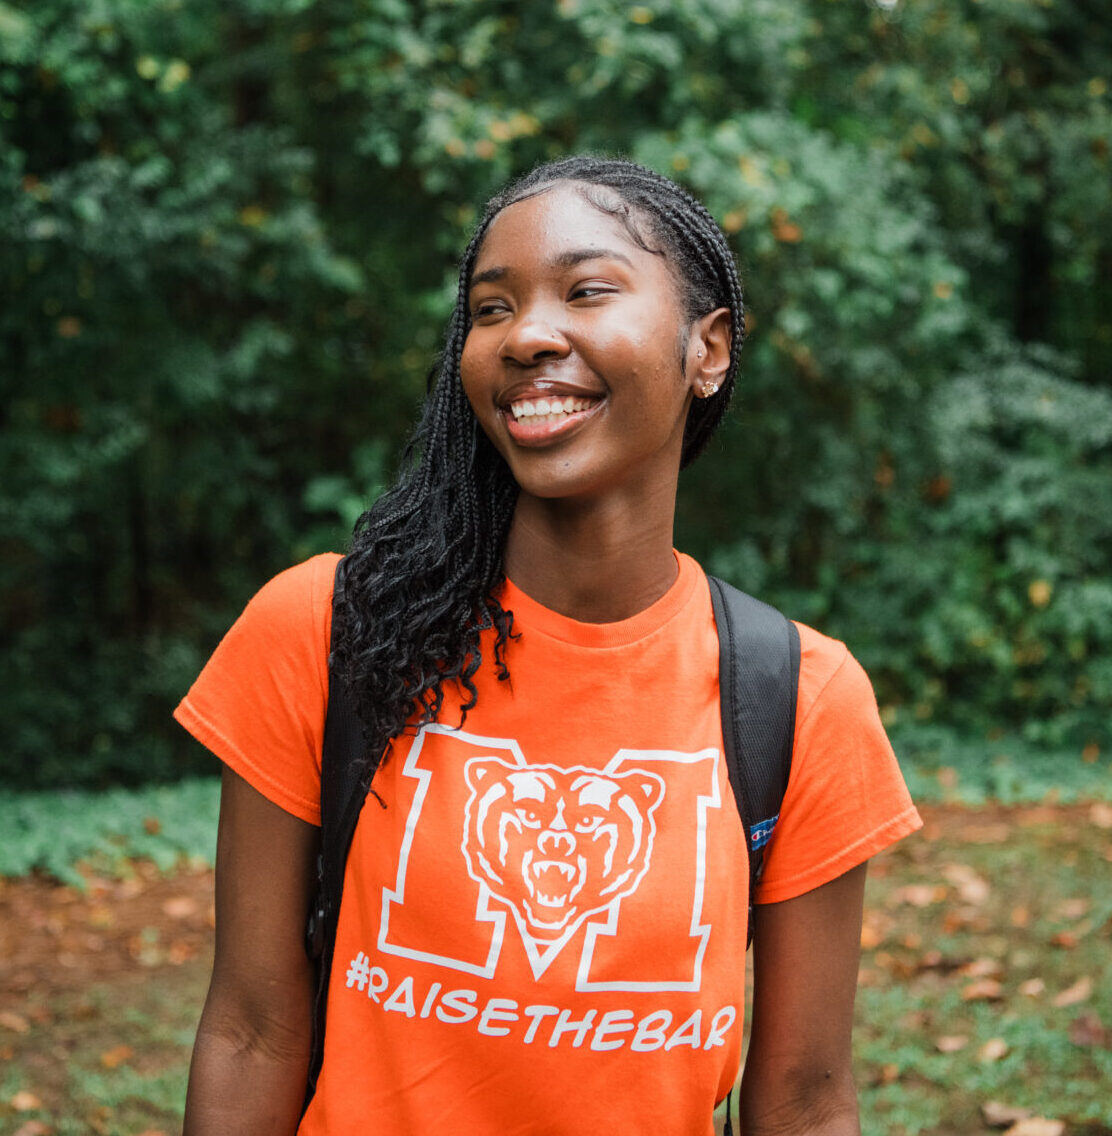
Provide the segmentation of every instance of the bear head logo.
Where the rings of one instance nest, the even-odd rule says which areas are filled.
[[[541,943],[565,939],[590,914],[604,910],[635,890],[648,869],[655,832],[654,814],[664,795],[665,781],[655,773],[639,770],[608,773],[583,767],[563,768],[551,765],[516,765],[496,757],[481,757],[466,762],[465,777],[470,793],[466,807],[463,849],[470,875],[513,911],[523,935]]]

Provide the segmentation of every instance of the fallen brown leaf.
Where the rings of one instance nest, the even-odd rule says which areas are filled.
[[[10,1105],[16,1112],[31,1111],[41,1108],[42,1103],[40,1098],[32,1092],[25,1090],[19,1090],[9,1100]]]
[[[935,1043],[937,1050],[942,1053],[953,1053],[958,1052],[966,1047],[969,1043],[969,1037],[960,1035],[950,1035],[937,1038]]]
[[[90,908],[87,915],[87,919],[90,925],[99,929],[107,929],[115,925],[116,919],[115,912],[108,906],[104,904],[97,904]]]
[[[1062,918],[1072,920],[1082,919],[1088,912],[1091,905],[1089,899],[1084,897],[1075,897],[1062,900],[1056,907],[1057,914]]]
[[[1059,1120],[1042,1117],[1028,1117],[1017,1122],[1009,1127],[1005,1132],[1005,1136],[1062,1136],[1065,1130],[1065,1123]]]
[[[899,1078],[900,1073],[898,1065],[892,1063],[888,1063],[879,1067],[871,1080],[874,1085],[885,1085],[895,1083]]]
[[[1003,995],[1003,987],[999,981],[989,978],[983,978],[969,984],[962,990],[962,1000],[967,1001],[992,1001],[999,1000]]]
[[[134,1050],[129,1045],[120,1044],[101,1053],[100,1062],[105,1068],[114,1069],[129,1060],[134,1055]]]
[[[906,904],[916,907],[923,908],[942,901],[946,894],[946,888],[940,885],[934,885],[933,884],[908,884],[894,890],[891,894],[891,902],[898,904]]]
[[[1092,805],[1089,814],[1090,821],[1097,827],[1103,829],[1112,829],[1112,805],[1104,802],[1097,802]]]
[[[17,1033],[27,1033],[30,1028],[30,1024],[25,1018],[20,1015],[10,1011],[0,1012],[0,1027],[10,1030]]]
[[[1085,1001],[1091,996],[1093,989],[1093,983],[1091,977],[1084,976],[1054,997],[1052,1001],[1054,1006],[1060,1008],[1076,1005]]]
[[[979,1060],[986,1063],[1001,1060],[1010,1050],[1003,1038],[992,1038],[983,1044],[979,1049],[977,1055]]]
[[[1001,1128],[1008,1127],[1031,1116],[1031,1110],[1027,1108],[1009,1106],[1000,1102],[991,1100],[984,1103],[981,1107],[982,1118],[988,1127]]]
[[[1072,949],[1076,947],[1078,943],[1078,936],[1072,931],[1065,930],[1056,933],[1052,936],[1050,941],[1052,945],[1067,949]]]
[[[999,960],[986,957],[981,957],[963,965],[958,973],[966,977],[975,978],[999,978],[1003,973],[1003,966]]]
[[[1021,983],[1018,988],[1019,992],[1025,996],[1030,997],[1036,997],[1044,993],[1046,988],[1044,979],[1039,978],[1032,978]]]
[[[1088,1012],[1075,1019],[1071,1024],[1069,1030],[1069,1037],[1072,1043],[1080,1047],[1089,1048],[1112,1048],[1112,1031],[1106,1028],[1097,1014]]]
[[[16,1129],[12,1136],[50,1136],[53,1130],[40,1120],[29,1120]]]
[[[986,901],[990,893],[990,888],[988,882],[969,866],[962,864],[948,864],[943,867],[942,872],[943,877],[956,888],[962,901],[976,905]]]
[[[162,905],[162,910],[164,914],[173,919],[182,919],[190,917],[197,913],[199,906],[194,898],[187,896],[181,896],[166,900]]]

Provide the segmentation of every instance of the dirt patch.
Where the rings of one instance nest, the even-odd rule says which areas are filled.
[[[20,999],[35,991],[79,989],[166,967],[172,969],[201,956],[210,956],[214,920],[212,871],[188,870],[166,877],[147,864],[137,864],[130,879],[113,880],[91,877],[86,892],[37,876],[19,879],[0,879],[0,952],[7,972],[0,996],[0,1010],[13,1011]]]
[[[1112,975],[1108,963],[1112,926],[1104,884],[1112,857],[1112,805],[982,807],[924,806],[925,830],[877,858],[870,870],[860,983],[857,1063],[865,1130],[905,1134],[986,1133],[980,1107],[994,1098],[1033,1110],[1045,1107],[1038,1084],[1068,1122],[1067,1136],[1112,1132],[1100,1089],[1112,1072]],[[88,875],[84,891],[41,877],[0,880],[0,1130],[23,1136],[166,1136],[178,1130],[192,1040],[211,968],[214,920],[212,871],[186,867],[166,877],[149,864],[134,864],[125,880]]]

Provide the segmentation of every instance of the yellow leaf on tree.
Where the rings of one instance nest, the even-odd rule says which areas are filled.
[[[1041,579],[1032,581],[1029,585],[1028,590],[1029,600],[1033,606],[1040,608],[1045,607],[1050,601],[1052,594],[1052,586],[1048,581]]]

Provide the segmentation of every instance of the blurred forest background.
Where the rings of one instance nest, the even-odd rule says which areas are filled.
[[[413,420],[453,297],[456,260],[482,201],[506,179],[541,160],[579,150],[621,152],[679,179],[705,201],[733,240],[752,313],[736,407],[709,453],[685,475],[679,543],[714,570],[851,645],[870,671],[900,754],[922,764],[1006,763],[1011,777],[1044,764],[1056,781],[1108,768],[1112,685],[1112,27],[1105,0],[526,0],[0,0],[0,635],[0,772],[6,787],[129,785],[213,769],[168,714],[245,600],[270,574],[321,549],[342,549],[358,512],[388,478]]]

